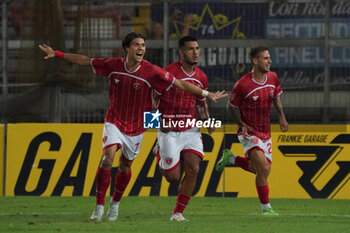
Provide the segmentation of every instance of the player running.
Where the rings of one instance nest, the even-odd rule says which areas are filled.
[[[288,129],[288,124],[285,117],[280,96],[282,93],[282,89],[276,73],[270,71],[271,58],[267,47],[259,46],[251,49],[250,55],[253,68],[251,72],[242,77],[234,86],[229,98],[227,107],[230,114],[235,120],[239,126],[237,134],[240,142],[242,143],[246,158],[233,155],[230,150],[224,150],[223,155],[216,165],[216,170],[220,172],[226,166],[235,164],[248,171],[257,175],[255,180],[257,192],[262,206],[263,215],[278,215],[271,207],[269,199],[269,188],[267,180],[271,170],[272,154],[272,149],[270,129],[270,124],[271,104],[273,103],[276,108],[279,115],[279,122],[281,131],[285,133]]]
[[[181,179],[180,160],[183,160],[185,174],[179,186],[179,190],[175,207],[170,220],[177,221],[187,221],[183,216],[183,212],[190,200],[193,191],[195,187],[199,165],[204,156],[203,146],[200,129],[189,125],[185,123],[196,119],[196,105],[199,110],[200,116],[202,120],[206,120],[210,117],[206,101],[206,97],[192,94],[176,88],[172,88],[161,97],[158,108],[162,114],[163,121],[168,122],[184,122],[186,125],[164,125],[158,132],[159,153],[157,154],[158,158],[158,163],[162,173],[168,182],[177,182]],[[207,89],[208,83],[207,77],[202,70],[196,66],[199,60],[200,51],[198,46],[197,39],[191,36],[185,36],[178,41],[180,60],[163,68],[176,76],[176,78],[195,85],[203,89]],[[209,133],[213,132],[215,128],[208,128]]]
[[[39,48],[48,55],[43,58],[47,59],[57,57],[78,65],[87,66],[91,66],[95,73],[109,78],[109,90],[110,106],[106,113],[103,134],[103,155],[96,176],[96,207],[90,219],[100,221],[104,215],[105,195],[110,183],[111,175],[111,169],[116,151],[123,149],[120,154],[118,171],[116,175],[114,192],[107,215],[107,221],[115,221],[118,217],[119,204],[123,194],[131,178],[131,164],[139,153],[144,133],[143,124],[143,111],[152,111],[152,99],[151,95],[152,91],[162,94],[173,86],[200,96],[206,96],[214,101],[225,96],[223,92],[211,93],[195,86],[185,81],[176,79],[171,73],[167,72],[143,59],[146,49],[145,38],[140,34],[131,31],[124,39],[122,43],[123,47],[126,52],[126,57],[112,58],[90,58],[84,55],[63,53],[46,45],[39,45]]]

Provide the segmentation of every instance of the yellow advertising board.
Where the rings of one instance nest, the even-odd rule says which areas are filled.
[[[88,187],[92,186],[97,169],[97,165],[102,153],[101,145],[102,125],[96,124],[8,124],[7,138],[6,185],[6,195],[39,195],[43,196],[60,195],[64,196],[79,195],[89,196]]]
[[[272,169],[269,177],[270,197],[275,198],[313,198],[346,199],[350,199],[350,136],[349,125],[290,125],[288,133],[280,133],[276,126],[272,126],[272,140],[273,148]],[[228,167],[223,174],[220,183],[219,187],[224,187],[226,192],[238,192],[237,197],[249,197],[256,196],[254,188],[254,175],[247,172],[237,167]],[[238,155],[243,156],[243,147],[239,144],[232,144],[231,149],[233,153]]]
[[[2,196],[4,191],[3,188],[4,182],[3,184],[4,178],[4,152],[3,154],[4,150],[4,125],[2,124],[0,124],[0,196]]]
[[[6,184],[6,196],[19,195],[64,196],[81,195],[85,196],[94,195],[94,179],[102,153],[102,124],[8,124],[7,137]],[[350,199],[350,131],[348,125],[291,125],[289,133],[280,133],[275,126],[272,127],[273,157],[271,174],[269,180],[270,196],[278,198],[325,198]],[[205,156],[201,164],[194,195],[201,196],[257,197],[254,181],[254,175],[247,172],[238,167],[228,167],[220,174],[213,169],[224,148],[230,148],[234,154],[243,156],[243,149],[235,134],[236,127],[231,125],[225,125],[222,129],[209,135],[202,131]],[[177,195],[177,184],[169,184],[161,175],[156,165],[156,158],[152,153],[152,149],[156,141],[157,133],[151,130],[145,134],[140,153],[133,163],[131,180],[124,195],[155,196]],[[112,177],[111,184],[114,184],[114,176],[117,171],[118,159],[115,159],[112,170]],[[107,196],[113,192],[114,185],[110,186]]]

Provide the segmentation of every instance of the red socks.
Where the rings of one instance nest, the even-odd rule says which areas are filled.
[[[127,174],[123,174],[118,170],[115,181],[115,187],[113,196],[113,200],[117,202],[119,202],[122,197],[123,194],[130,180],[131,176],[131,168]]]
[[[189,196],[182,194],[179,193],[177,199],[176,205],[173,211],[173,213],[179,212],[177,213],[183,213],[184,210],[189,202],[189,201],[191,197],[192,196]]]
[[[258,194],[261,204],[268,204],[269,202],[269,187],[267,183],[266,185],[262,186],[256,186]]]
[[[111,176],[111,169],[105,170],[101,167],[99,166],[97,171],[96,178],[96,204],[106,205],[105,204],[105,200],[106,192],[110,184]]]
[[[236,164],[243,169],[247,171],[249,171],[249,165],[250,161],[245,157],[237,156],[235,160],[235,164]]]
[[[96,204],[105,205],[105,200],[106,192],[110,184],[111,178],[111,169],[105,170],[101,167],[99,165],[98,170],[96,176]],[[113,200],[119,202],[130,180],[131,176],[131,170],[126,174],[125,175],[121,174],[118,169],[115,181],[115,188],[113,196]]]

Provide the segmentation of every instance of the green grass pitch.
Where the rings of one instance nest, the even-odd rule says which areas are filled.
[[[178,232],[182,233],[186,232],[195,233],[213,232],[217,233],[226,232],[257,233],[300,233],[319,233],[323,232],[332,233],[350,233],[350,200],[304,199],[272,199],[271,202],[273,207],[281,216],[262,216],[259,203],[257,198],[225,198],[193,197],[183,215],[191,221],[185,222],[173,222],[169,219],[177,197],[124,197],[120,205],[119,217],[116,222],[108,222],[104,220],[98,223],[90,221],[89,218],[95,206],[95,197],[5,197],[1,196],[0,201],[0,232],[8,233],[17,232],[112,232],[121,233],[127,232],[138,233]],[[109,207],[105,207],[105,215]]]

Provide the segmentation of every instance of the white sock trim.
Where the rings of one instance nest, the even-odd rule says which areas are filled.
[[[118,207],[120,202],[117,202],[112,199],[111,201],[111,205],[118,205]]]
[[[236,156],[234,155],[230,156],[229,155],[228,160],[229,164],[234,165],[235,165]]]
[[[270,208],[271,208],[271,207],[270,203],[266,203],[268,204],[261,204],[262,206],[263,211],[264,210]]]

